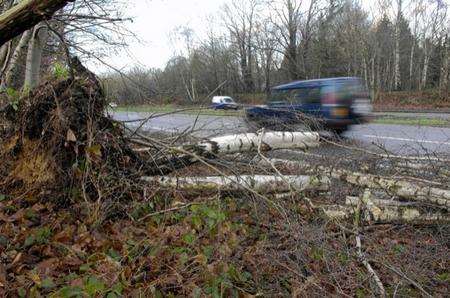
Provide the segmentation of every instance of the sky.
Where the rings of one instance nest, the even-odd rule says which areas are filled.
[[[137,64],[145,68],[163,68],[171,57],[178,53],[180,47],[173,44],[173,33],[176,28],[182,26],[191,28],[194,32],[194,39],[199,40],[207,34],[207,29],[211,27],[210,23],[217,24],[223,23],[219,12],[222,6],[230,0],[130,0],[124,15],[132,17],[134,20],[126,25],[128,29],[136,35],[140,41],[130,40],[128,49],[117,54],[111,55],[107,60],[109,64],[120,70],[126,70],[131,68]],[[100,74],[109,70],[106,66],[96,64],[95,68]],[[366,9],[370,9],[368,5],[375,0],[362,0],[362,4]]]
[[[220,8],[225,2],[225,0],[130,0],[128,9],[124,13],[124,15],[133,17],[133,22],[126,25],[128,29],[135,34],[139,38],[140,42],[132,40],[127,51],[108,57],[108,63],[119,69],[126,69],[133,65],[141,65],[148,68],[162,68],[173,55],[177,53],[177,50],[173,43],[173,32],[177,27],[186,26],[193,29],[197,37],[201,37],[206,31],[208,24],[208,17],[213,17],[213,21],[221,21],[216,19]]]

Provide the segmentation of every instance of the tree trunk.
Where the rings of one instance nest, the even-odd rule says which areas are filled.
[[[424,48],[424,61],[422,75],[420,85],[420,90],[422,90],[426,88],[428,77],[428,72],[430,56],[429,51],[428,43],[429,42],[425,41]]]
[[[285,161],[285,165],[292,167],[296,167],[307,170],[307,171],[315,174],[320,173],[329,177],[341,180],[354,185],[367,188],[376,189],[382,189],[387,192],[409,200],[425,203],[429,203],[450,210],[450,190],[446,189],[442,189],[427,185],[420,185],[404,180],[394,179],[368,174],[360,173],[342,169],[337,169],[320,166],[316,167],[306,162]],[[283,160],[277,159],[271,159],[268,161],[276,166],[282,164]]]
[[[361,221],[373,224],[402,223],[416,223],[427,224],[446,223],[450,221],[450,219],[446,212],[424,212],[416,208],[407,207],[385,206],[376,206],[372,208],[363,208],[360,212]],[[319,207],[329,218],[337,220],[353,220],[358,209],[353,206],[347,206],[335,205],[333,206],[323,206]]]
[[[9,43],[1,45],[0,48],[0,68],[1,72],[0,73],[0,77],[2,76],[4,69],[5,63],[8,57],[8,55],[10,51],[11,44]],[[13,3],[13,1],[2,1],[0,7],[0,15],[2,14],[9,9]]]
[[[25,78],[24,87],[26,90],[30,90],[34,88],[39,84],[40,78],[40,73],[41,65],[43,50],[46,44],[48,36],[47,27],[44,25],[38,25],[34,28],[32,36],[29,41],[26,65]]]
[[[394,90],[398,91],[399,90],[400,90],[401,81],[400,66],[400,25],[402,9],[402,0],[397,0],[398,6],[397,17],[395,29],[395,49],[394,80]]]
[[[440,79],[440,84],[439,88],[440,98],[444,99],[448,99],[449,90],[450,60],[450,40],[448,36],[446,36],[444,44],[443,54],[442,61]]]
[[[412,43],[410,56],[409,67],[409,88],[411,91],[414,87],[413,85],[414,79],[413,79],[414,61],[415,49],[416,45],[415,38],[413,38],[413,42]]]
[[[165,174],[172,172],[176,169],[185,167],[198,162],[202,158],[210,158],[220,154],[229,154],[259,151],[266,151],[278,149],[306,149],[319,146],[320,137],[318,133],[310,132],[269,132],[257,134],[252,133],[232,135],[208,139],[196,144],[185,145],[177,148],[170,148],[175,154],[169,158],[165,156],[161,158],[153,160],[157,172]],[[147,151],[151,145],[150,143],[144,143],[135,141],[136,144],[146,146],[148,148],[140,149],[136,149],[137,152],[143,151]]]
[[[0,47],[0,69],[3,66],[8,54],[9,48],[10,47],[9,43],[7,43]]]
[[[194,191],[217,190],[231,191],[248,190],[254,191],[260,193],[278,193],[287,192],[292,190],[296,191],[309,190],[318,190],[325,191],[329,189],[330,185],[330,180],[325,177],[320,178],[313,176],[276,176],[254,175],[251,176],[244,175],[240,176],[222,176],[200,177],[170,177],[166,176],[160,177],[142,177],[142,180],[152,183],[157,183],[165,187],[175,188]]]
[[[12,83],[16,73],[19,66],[20,61],[19,60],[23,52],[26,48],[30,39],[32,33],[31,31],[33,30],[27,30],[27,31],[23,33],[21,38],[20,38],[19,42],[14,51],[11,57],[11,59],[6,69],[3,80],[1,85],[1,89],[3,89],[11,85],[11,83]]]
[[[0,16],[0,46],[1,46],[8,41],[42,21],[48,19],[58,10],[65,6],[68,2],[72,2],[75,0],[24,0],[7,11]]]

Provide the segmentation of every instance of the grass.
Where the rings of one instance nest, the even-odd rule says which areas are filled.
[[[375,120],[374,118],[373,123],[382,124],[405,125],[416,126],[421,126],[442,127],[450,127],[450,120],[434,118],[425,118],[391,117],[381,117],[376,119]]]
[[[114,109],[114,111],[121,112],[129,112],[152,113],[165,113],[178,112],[184,114],[196,115],[219,116],[238,116],[242,114],[242,110],[235,111],[233,110],[215,110],[210,108],[204,107],[179,107],[171,105],[140,105],[136,106],[120,106]]]

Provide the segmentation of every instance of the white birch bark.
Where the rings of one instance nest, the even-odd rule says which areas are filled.
[[[426,40],[424,43],[424,62],[423,67],[421,80],[420,85],[420,90],[423,90],[426,86],[428,78],[428,72],[430,56],[428,48],[428,43]]]
[[[48,36],[47,31],[47,27],[44,25],[37,25],[34,29],[28,45],[28,50],[27,54],[25,75],[24,88],[26,90],[30,90],[34,88],[39,84],[40,78],[40,73],[43,51],[47,41]]]
[[[320,137],[318,133],[314,132],[263,132],[259,133],[250,133],[238,134],[216,137],[204,140],[196,144],[187,144],[173,150],[176,151],[178,150],[182,153],[187,151],[190,152],[195,152],[201,156],[207,154],[229,154],[249,152],[261,150],[262,151],[266,151],[282,149],[305,149],[317,147],[320,145]],[[141,152],[149,150],[147,147],[142,149],[136,149],[137,152]]]
[[[440,93],[440,97],[444,99],[448,97],[449,89],[450,64],[450,40],[448,36],[445,37],[444,45],[442,61],[440,79],[440,87],[439,89]]]
[[[4,67],[8,60],[9,60],[8,58],[11,46],[11,42],[9,42],[0,47],[0,71],[1,69],[0,76],[2,76],[3,75]]]
[[[350,171],[342,169],[335,169],[321,166],[315,167],[305,162],[285,161],[288,166],[296,166],[303,169],[307,169],[309,172],[320,173],[327,176],[347,182],[351,184],[367,188],[382,189],[393,195],[415,201],[434,204],[450,210],[450,190],[419,184],[397,179],[392,179],[384,177]],[[281,164],[282,160],[268,160],[274,164]]]
[[[330,186],[330,181],[328,177],[305,176],[284,176],[248,175],[240,176],[220,176],[198,177],[170,177],[166,176],[158,177],[142,177],[141,180],[151,183],[156,183],[165,187],[173,187],[178,189],[195,191],[214,190],[226,190],[230,191],[245,190],[250,190],[262,193],[277,193],[291,191],[313,190],[322,191],[328,190]]]
[[[319,146],[320,137],[318,133],[312,132],[263,132],[261,133],[251,133],[223,136],[210,139],[199,143],[197,146],[203,149],[204,151],[216,154],[229,154],[261,150],[262,151],[267,151],[279,149],[306,149]]]
[[[355,214],[358,210],[361,212],[360,217],[364,222],[376,223],[408,222],[446,222],[450,221],[450,218],[446,212],[428,212],[412,206],[411,203],[406,203],[388,200],[383,200],[375,198],[366,192],[362,198],[356,197],[346,197],[346,206],[324,206],[325,213],[330,217],[336,219],[352,219]]]
[[[10,85],[14,77],[14,75],[17,70],[18,66],[20,62],[19,60],[21,56],[21,55],[26,48],[30,39],[32,32],[32,30],[28,30],[23,33],[20,39],[18,44],[15,49],[11,57],[11,59],[5,71],[4,77],[2,83],[2,89]]]
[[[449,222],[450,218],[445,212],[425,212],[416,208],[406,207],[382,206],[380,207],[372,208],[370,209],[364,208],[360,210],[360,217],[362,221],[373,224],[376,223],[382,224],[383,223],[426,223]],[[354,218],[357,208],[353,206],[348,206],[335,205],[331,206],[321,206],[320,209],[323,210],[326,216],[332,219],[341,220],[351,220]]]

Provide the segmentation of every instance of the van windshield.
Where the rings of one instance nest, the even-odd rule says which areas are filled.
[[[313,87],[309,88],[304,88],[281,90],[273,90],[269,98],[269,103],[284,103],[307,104],[311,104],[320,103],[321,91],[320,87]]]

